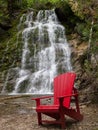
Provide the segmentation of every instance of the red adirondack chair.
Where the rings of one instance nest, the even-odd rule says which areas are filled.
[[[75,87],[74,89],[74,83],[76,76],[76,74],[71,72],[67,72],[67,73],[62,74],[54,78],[54,95],[52,96],[48,96],[36,98],[32,98],[32,100],[36,100],[36,110],[38,118],[38,123],[40,126],[43,122],[56,124],[60,124],[62,128],[65,128],[66,127],[65,120],[65,115],[66,115],[74,119],[79,121],[83,119],[83,115],[81,114],[80,113],[79,105],[78,100],[78,93],[76,89]],[[51,98],[52,97],[54,98],[54,102],[53,105],[41,105],[40,100],[41,99],[47,98]],[[51,120],[42,120],[42,114],[44,114],[55,119],[56,120],[49,121]],[[75,107],[70,106],[72,97],[74,98],[75,102]]]

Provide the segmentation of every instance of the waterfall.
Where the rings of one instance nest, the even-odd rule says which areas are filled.
[[[34,18],[34,14],[33,12],[29,12],[26,14],[22,14],[24,15],[20,18],[20,22],[18,26],[20,32],[22,32],[22,41],[23,45],[22,52],[21,61],[21,65],[19,68],[18,72],[18,76],[16,80],[16,83],[12,92],[11,91],[12,94],[23,93],[43,94],[48,94],[52,93],[52,86],[53,78],[57,75],[64,72],[71,71],[72,67],[70,61],[70,49],[65,36],[65,30],[58,20],[54,10],[44,10],[46,11],[40,10],[42,11],[39,11],[36,17],[37,18]]]

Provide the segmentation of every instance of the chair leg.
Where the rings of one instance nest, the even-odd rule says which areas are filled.
[[[61,125],[62,129],[65,129],[66,127],[65,122],[65,118],[63,113],[61,111],[60,115],[61,119]]]
[[[38,125],[41,125],[42,123],[42,118],[41,113],[37,113],[38,121]]]

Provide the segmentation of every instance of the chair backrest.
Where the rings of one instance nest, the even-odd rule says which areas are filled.
[[[75,78],[76,78],[76,74],[72,72],[68,72],[63,74],[62,74],[54,78],[54,104],[57,105],[59,104],[59,101],[57,97],[67,95],[71,95],[73,91]],[[71,97],[68,97],[64,99],[63,105],[69,108],[70,106],[70,101]]]

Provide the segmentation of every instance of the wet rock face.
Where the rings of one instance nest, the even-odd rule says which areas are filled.
[[[5,33],[5,29],[4,31],[0,26],[0,36],[4,34]]]
[[[98,104],[98,101],[95,100],[98,98],[97,94],[98,92],[98,78],[96,77],[97,75],[97,61],[93,54],[90,55],[90,53],[87,58],[88,46],[89,45],[85,42],[84,41],[82,42],[78,39],[78,35],[76,34],[72,34],[72,39],[68,41],[70,42],[69,43],[71,48],[72,53],[71,55],[73,70],[77,73],[76,86],[79,90],[82,95],[80,93],[80,101],[83,102],[87,102],[91,101],[91,102],[95,103],[97,102]],[[97,55],[96,56],[97,58]]]
[[[14,68],[10,69],[6,71],[2,72],[2,75],[0,72],[0,93],[5,94],[9,93],[10,92],[14,89],[14,87],[16,80],[17,76],[17,72],[18,68],[16,68],[12,69]]]
[[[81,59],[81,58],[84,54],[87,49],[87,43],[85,42],[81,42],[78,37],[80,37],[76,34],[72,34],[71,36],[71,40],[69,40],[69,44],[71,48],[71,52],[72,52],[71,56],[73,68],[77,73],[80,73],[81,71],[81,61],[80,63]]]
[[[9,23],[0,23],[0,27],[1,29],[6,31],[10,29],[10,28],[13,26],[9,25]]]
[[[70,6],[66,3],[63,8],[57,8],[56,7],[55,12],[59,20],[63,25],[64,23],[64,25],[66,29],[66,33],[69,33],[67,34],[74,32],[74,28],[75,28],[77,22],[81,22],[81,19],[75,15],[73,11],[71,10]]]

